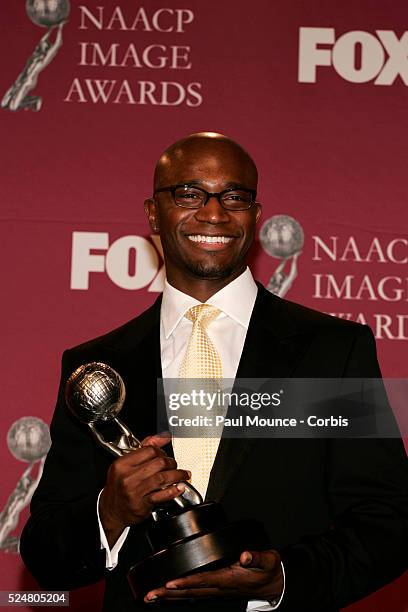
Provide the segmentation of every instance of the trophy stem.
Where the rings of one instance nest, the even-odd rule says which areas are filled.
[[[113,443],[105,440],[98,430],[95,428],[94,423],[87,423],[87,424],[91,431],[93,435],[101,446],[107,449],[109,452],[117,457],[123,456],[124,453]]]

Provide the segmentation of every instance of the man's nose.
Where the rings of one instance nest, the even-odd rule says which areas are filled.
[[[223,208],[218,200],[216,196],[211,196],[207,202],[206,205],[197,210],[195,216],[198,221],[213,223],[220,223],[224,222],[229,221],[230,217],[229,216],[228,211]]]

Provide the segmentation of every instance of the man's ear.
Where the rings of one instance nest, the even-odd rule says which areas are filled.
[[[158,214],[158,205],[154,198],[149,198],[145,200],[144,207],[151,228],[153,232],[158,233],[160,232]]]
[[[256,211],[256,221],[257,223],[260,218],[262,213],[262,204],[258,202],[255,203]]]

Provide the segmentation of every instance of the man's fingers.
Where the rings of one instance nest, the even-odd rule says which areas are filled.
[[[112,464],[111,467],[118,475],[127,472],[130,468],[138,466],[147,461],[150,461],[157,457],[164,457],[166,453],[156,446],[147,446],[145,447],[139,448],[129,452],[115,460]]]
[[[183,470],[174,469],[172,470],[161,471],[154,474],[143,482],[143,488],[146,495],[152,492],[166,487],[170,485],[178,483],[189,479],[191,474],[187,471]]]
[[[183,493],[185,489],[185,485],[178,483],[152,493],[148,497],[149,503],[155,506],[160,505],[177,497]]]
[[[224,589],[235,589],[240,580],[241,576],[235,571],[240,568],[237,565],[217,570],[203,572],[190,575],[176,580],[172,580],[166,583],[165,587],[172,590],[175,589],[179,590],[204,588],[206,589],[222,587]]]
[[[220,597],[226,595],[219,588],[215,588],[175,590],[171,589],[161,588],[150,592],[144,597],[144,601],[147,603],[155,602],[163,600],[174,600],[172,601],[194,599],[198,598],[202,599]]]
[[[267,571],[273,571],[280,562],[280,557],[277,552],[272,550],[266,551],[244,551],[240,556],[240,563],[242,567],[253,569],[259,569]]]
[[[282,586],[279,582],[277,567],[280,562],[279,554],[274,550],[258,552],[254,551],[244,551],[240,556],[240,561],[225,568],[203,572],[168,581],[164,586],[150,590],[143,599],[148,602],[173,599],[172,600],[193,598],[198,599],[213,597],[229,598],[240,597],[256,599],[268,599],[270,595],[281,592]],[[273,581],[277,581],[276,586]]]
[[[240,556],[240,564],[244,567],[249,567],[253,561],[253,554],[248,551],[244,551]]]
[[[138,469],[130,473],[130,475],[126,477],[126,483],[131,487],[133,482],[148,479],[158,472],[168,470],[176,470],[177,465],[174,459],[170,457],[163,456],[159,456],[138,466]]]
[[[171,434],[168,432],[160,432],[162,433],[152,435],[145,438],[143,440],[141,443],[142,447],[151,446],[155,446],[160,448],[170,443],[171,441]]]

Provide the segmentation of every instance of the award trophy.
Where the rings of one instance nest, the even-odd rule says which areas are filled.
[[[62,30],[69,16],[70,10],[69,0],[26,0],[26,11],[29,18],[35,25],[47,28],[47,32],[43,35],[26,63],[24,68],[13,84],[7,91],[1,101],[0,106],[11,111],[16,111],[21,109],[39,111],[42,105],[42,98],[37,95],[28,95],[36,86],[40,74],[54,59],[63,43],[62,36]]]
[[[266,288],[272,293],[280,297],[284,297],[291,287],[297,276],[297,259],[302,251],[304,240],[304,232],[297,220],[287,215],[275,215],[265,221],[260,231],[259,238],[262,246],[266,253],[271,256],[282,260],[274,272]],[[289,269],[285,270],[286,263]]]
[[[151,555],[131,567],[128,573],[128,580],[135,598],[141,597],[149,590],[164,584],[168,581],[194,572],[218,568],[237,561],[241,552],[248,549],[261,550],[268,545],[267,537],[261,524],[252,520],[242,520],[229,524],[220,505],[214,502],[203,502],[201,495],[191,484],[184,483],[185,491],[175,499],[152,512],[152,521],[148,522],[147,535],[152,550]],[[118,417],[125,399],[125,387],[121,376],[107,364],[92,361],[76,369],[67,381],[65,395],[67,404],[72,413],[82,422],[87,424],[97,442],[115,456],[121,456],[141,446],[140,442]],[[104,429],[109,429],[109,434],[105,435]]]
[[[20,541],[18,535],[10,535],[18,524],[21,512],[30,502],[33,494],[41,478],[45,458],[51,445],[50,433],[47,425],[40,418],[27,416],[19,419],[13,423],[8,432],[7,437],[8,448],[14,457],[29,464],[19,479],[14,489],[10,494],[3,508],[0,512],[0,550],[17,553],[19,552]]]

